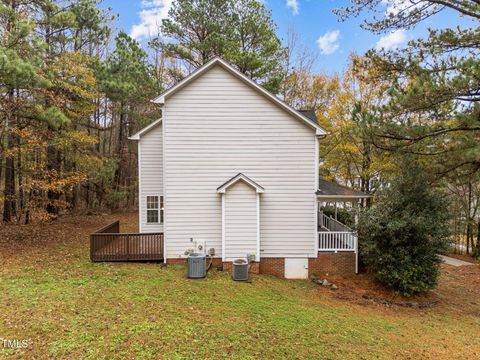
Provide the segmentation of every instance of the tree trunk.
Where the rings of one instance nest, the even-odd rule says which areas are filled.
[[[18,189],[19,196],[18,203],[19,210],[17,216],[17,221],[20,221],[23,213],[24,211],[25,203],[24,196],[23,183],[22,162],[22,155],[20,149],[20,140],[21,139],[17,138],[18,154],[17,167]]]
[[[472,222],[471,214],[472,202],[472,184],[470,181],[468,184],[468,194],[467,215],[467,221],[466,238],[467,236],[466,243],[466,254],[469,255],[470,251],[471,239],[473,239]]]
[[[115,181],[114,188],[119,192],[121,191],[124,180],[125,163],[124,152],[124,137],[125,129],[124,129],[126,117],[124,105],[123,102],[120,106],[120,110],[121,112],[119,118],[119,129],[117,141],[116,153],[118,161],[118,165],[114,177]],[[120,204],[120,200],[115,204],[115,208],[118,208]]]
[[[480,217],[477,223],[477,232],[476,245],[473,252],[476,257],[480,257]]]
[[[16,198],[15,175],[15,161],[13,155],[8,155],[5,160],[5,176],[4,193],[4,197],[3,222],[11,222],[12,217],[16,216]],[[9,133],[7,136],[7,150],[13,148],[16,142],[13,134]]]
[[[10,153],[5,157],[5,173],[4,196],[3,222],[12,222],[12,217],[16,217],[16,197],[15,174],[15,162],[14,155]],[[16,118],[14,113],[13,115],[13,109],[15,109],[14,98],[14,91],[13,89],[8,92],[8,101],[12,110],[7,110],[6,113],[7,145],[6,150],[13,150],[17,143],[15,134],[11,131],[16,127]],[[10,111],[10,116],[8,115],[7,111]]]
[[[60,171],[61,163],[60,165],[61,157],[60,153],[55,146],[49,145],[47,149],[47,170],[49,171],[49,175],[55,173],[57,178],[60,173]],[[46,210],[49,214],[54,215],[58,215],[59,211],[58,205],[57,201],[59,200],[61,195],[58,191],[52,190],[48,190],[47,194],[48,200],[47,207],[46,205]]]

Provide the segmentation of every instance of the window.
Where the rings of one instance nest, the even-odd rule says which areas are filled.
[[[163,196],[147,196],[147,223],[163,223]]]

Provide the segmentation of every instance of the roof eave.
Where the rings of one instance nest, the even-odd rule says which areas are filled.
[[[243,181],[252,187],[256,190],[256,193],[264,193],[264,188],[252,180],[242,173],[239,173],[217,188],[217,193],[224,194],[228,188],[236,183],[241,180]]]
[[[355,199],[370,198],[374,196],[368,194],[356,195],[332,195],[320,194],[316,194],[317,198],[321,198],[338,199]]]
[[[152,100],[153,103],[160,105],[164,105],[165,101],[165,97],[164,96],[160,96]]]
[[[129,140],[138,141],[140,140],[141,136],[145,134],[157,126],[162,122],[162,118],[160,118],[153,122],[136,133],[128,138]]]

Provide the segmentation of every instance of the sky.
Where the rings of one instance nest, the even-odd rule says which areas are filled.
[[[449,11],[444,11],[432,17],[414,29],[408,30],[401,30],[391,33],[377,35],[360,28],[362,18],[351,19],[341,22],[331,10],[348,4],[349,0],[262,0],[272,12],[273,18],[278,27],[278,35],[285,43],[287,36],[287,32],[291,27],[298,34],[303,44],[314,52],[316,56],[314,71],[328,73],[340,72],[346,67],[350,53],[362,54],[369,49],[382,47],[388,49],[403,47],[409,40],[425,36],[428,27],[433,28],[440,28],[462,26],[468,25],[468,21]],[[104,7],[112,7],[112,12],[119,17],[116,24],[117,30],[123,30],[139,41],[145,44],[149,37],[156,34],[157,24],[161,24],[161,19],[166,17],[173,0],[104,0]],[[385,5],[385,11],[393,4],[400,4],[409,0],[381,0]]]

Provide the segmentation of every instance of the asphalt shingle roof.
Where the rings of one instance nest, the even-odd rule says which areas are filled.
[[[329,196],[362,197],[368,197],[371,195],[358,191],[357,191],[332,181],[328,181],[320,178],[319,181],[319,188],[316,194],[318,195]]]
[[[304,109],[302,110],[298,110],[298,112],[299,112],[306,117],[313,123],[317,125],[318,125],[318,120],[314,110],[310,110]]]

